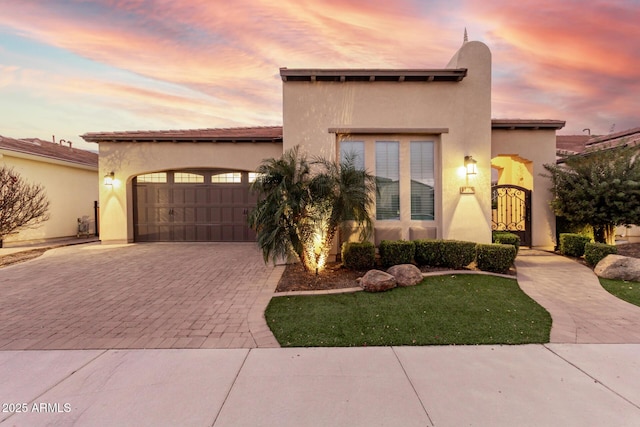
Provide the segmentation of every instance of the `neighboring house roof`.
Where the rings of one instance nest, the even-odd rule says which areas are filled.
[[[373,82],[377,81],[416,82],[446,81],[455,82],[461,81],[467,74],[467,68],[451,69],[296,69],[280,68],[280,75],[283,81],[287,82],[296,81],[327,81],[334,82],[357,81],[365,81]]]
[[[592,137],[588,135],[556,135],[556,150],[559,155],[565,155],[576,154],[584,151],[587,141]]]
[[[636,145],[640,144],[640,127],[639,127],[603,136],[592,137],[586,144],[585,151],[590,151],[617,147],[623,145]]]
[[[98,168],[98,154],[90,151],[74,148],[62,143],[59,144],[34,138],[26,139],[17,139],[5,137],[0,135],[0,151],[6,151],[39,157],[46,159],[66,162]]]
[[[81,135],[84,140],[88,142],[168,142],[183,143],[188,142],[192,143],[205,142],[282,142],[282,126],[273,126],[269,127],[253,127],[231,128],[205,129],[175,130],[146,131],[102,132],[92,132]]]
[[[640,145],[640,127],[601,136],[579,135],[557,135],[556,140],[556,148],[557,156],[562,159],[568,156],[606,149],[613,148],[624,145],[632,145],[630,146]]]

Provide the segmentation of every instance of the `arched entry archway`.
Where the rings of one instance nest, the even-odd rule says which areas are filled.
[[[533,188],[533,166],[532,162],[517,155],[499,155],[492,159],[492,169],[498,173],[492,173],[492,231],[507,231],[519,235],[522,246],[531,246],[532,242],[531,203],[531,195]]]
[[[531,222],[531,191],[522,187],[510,185],[496,185],[492,187],[492,231],[506,231],[518,235],[523,246],[531,246],[531,237],[532,233]]]

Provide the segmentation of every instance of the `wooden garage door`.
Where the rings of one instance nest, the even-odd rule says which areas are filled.
[[[255,241],[255,233],[248,227],[247,218],[248,213],[256,204],[256,199],[249,189],[249,174],[245,172],[195,171],[169,171],[138,176],[133,182],[134,206],[134,240],[140,242],[163,241],[205,241],[232,242]]]

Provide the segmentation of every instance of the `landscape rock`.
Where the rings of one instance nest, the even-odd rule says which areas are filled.
[[[605,257],[595,267],[594,272],[597,276],[608,279],[612,279],[634,281],[640,281],[640,259],[612,254]]]
[[[394,276],[383,271],[377,270],[370,270],[363,276],[360,285],[364,291],[373,292],[380,292],[388,290],[393,288],[397,286],[396,280]]]
[[[412,264],[403,264],[399,265],[395,265],[389,268],[387,272],[396,278],[397,286],[402,287],[418,285],[423,279],[422,273],[419,268]]]

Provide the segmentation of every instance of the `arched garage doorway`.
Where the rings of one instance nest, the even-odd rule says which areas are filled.
[[[200,170],[182,170],[152,173],[138,176],[133,179],[133,198],[134,242],[186,241],[235,242],[255,241],[255,234],[248,226],[247,217],[249,212],[256,204],[257,199],[250,190],[250,183],[255,177],[254,173],[238,171]]]

